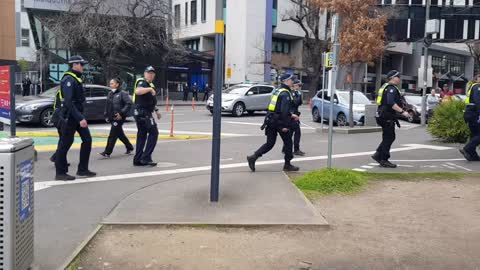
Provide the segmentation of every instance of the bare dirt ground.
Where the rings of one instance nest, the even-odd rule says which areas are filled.
[[[197,269],[237,269],[241,270],[260,269],[411,269],[480,269],[480,179],[467,179],[459,181],[431,181],[411,182],[389,181],[376,182],[360,193],[347,196],[328,196],[315,200],[314,204],[331,224],[330,229],[269,227],[265,228],[238,228],[147,226],[140,227],[112,226],[105,227],[85,249],[78,262],[78,269],[95,270],[113,269],[117,270],[152,269],[158,270]]]

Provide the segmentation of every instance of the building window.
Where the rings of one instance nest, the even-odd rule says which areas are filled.
[[[465,60],[461,57],[454,56],[450,55],[451,56],[445,56],[441,57],[437,56],[432,56],[432,67],[435,73],[438,73],[442,75],[447,73],[449,72],[456,76],[463,75],[465,72]]]
[[[30,33],[29,29],[22,29],[21,32],[21,45],[24,47],[30,47]]]
[[[282,39],[278,39],[274,38],[272,44],[272,53],[278,53],[289,54],[291,50],[291,44],[289,40]]]
[[[201,17],[202,22],[206,22],[206,15],[207,5],[206,0],[202,0],[202,4]]]
[[[180,12],[181,12],[180,9],[181,9],[180,5],[175,5],[174,10],[174,24],[176,28],[180,27],[180,22],[181,20],[180,15],[181,17]]]
[[[199,51],[200,39],[196,39],[192,40],[189,40],[185,42],[185,46],[190,49],[195,51]]]
[[[196,24],[197,22],[197,1],[191,1],[191,24]]]
[[[185,5],[185,25],[188,25],[188,2],[186,2]]]

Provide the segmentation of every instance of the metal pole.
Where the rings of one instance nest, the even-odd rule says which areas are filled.
[[[330,99],[330,111],[329,124],[328,145],[328,153],[327,166],[330,170],[332,167],[332,163],[333,141],[333,106],[335,94],[337,78],[340,49],[340,45],[338,35],[339,30],[340,26],[340,20],[339,15],[335,14],[332,19],[333,20],[332,25],[332,40],[334,41],[333,46],[333,51],[334,59],[332,69],[332,80],[329,85],[331,94]]]
[[[219,198],[219,188],[220,166],[220,155],[221,133],[221,112],[222,92],[223,80],[224,34],[223,7],[223,0],[216,0],[216,12],[215,35],[215,47],[214,74],[215,78],[214,95],[213,121],[212,144],[212,154],[211,177],[210,202],[218,202]]]
[[[272,46],[273,24],[273,0],[266,0],[266,18],[265,37],[264,52],[265,56],[264,63],[264,79],[265,83],[270,84],[271,80],[271,72],[272,50]]]
[[[424,83],[422,97],[422,102],[421,121],[421,125],[423,128],[426,124],[426,98],[428,82],[428,47],[424,41],[424,75],[423,73],[424,79]],[[426,40],[428,38],[427,27],[427,23],[429,19],[430,7],[430,1],[432,0],[426,0],[426,13],[425,30],[425,34],[424,36]]]
[[[11,65],[10,68],[10,131],[11,137],[16,137],[16,120],[15,101],[15,75],[14,71],[15,69],[13,65]]]
[[[322,91],[321,110],[321,131],[323,134],[324,130],[324,98],[325,90],[327,89],[325,86],[327,80],[326,79],[326,70],[325,66],[326,60],[326,52],[323,52],[322,55],[322,59],[323,59],[322,63],[323,69],[323,74]]]
[[[365,63],[365,71],[364,86],[364,92],[365,96],[367,94],[368,80],[368,63]]]

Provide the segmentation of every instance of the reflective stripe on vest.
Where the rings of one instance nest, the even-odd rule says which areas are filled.
[[[83,84],[83,80],[76,75],[75,73],[71,72],[65,72],[63,75],[61,80],[63,80],[66,75],[69,75],[73,77],[79,84]],[[57,99],[58,97],[62,103],[63,101],[63,96],[61,86],[60,84],[60,87],[56,95],[54,103],[54,109],[56,109]]]
[[[395,87],[399,93],[400,95],[400,91],[397,86],[387,83],[385,84],[379,89],[377,97],[376,102],[377,105],[381,105],[383,99],[383,95],[385,90],[389,85],[390,87],[390,85]]]
[[[470,104],[471,90],[474,88],[472,87],[479,86],[480,86],[480,83],[473,83],[468,89],[466,98],[465,102],[466,104]],[[480,89],[479,90],[480,92]]]
[[[136,80],[134,88],[133,99],[132,97],[133,103],[135,103],[136,99],[136,92],[137,86],[140,81],[146,81],[144,78],[140,78]],[[147,81],[147,84],[148,82],[151,88],[155,88],[154,84],[152,83],[150,83]]]
[[[278,98],[282,92],[288,92],[292,100],[294,100],[293,99],[292,95],[290,91],[284,88],[280,88],[282,89],[279,89],[272,94],[270,103],[268,109],[269,112],[274,112],[276,108],[277,100],[278,102]]]

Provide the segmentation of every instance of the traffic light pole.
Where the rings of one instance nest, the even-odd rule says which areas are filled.
[[[426,18],[425,25],[424,46],[424,73],[423,75],[424,81],[422,97],[422,101],[421,122],[421,126],[425,126],[426,124],[426,102],[427,98],[426,97],[427,93],[428,81],[428,46],[426,42],[426,40],[428,37],[428,33],[427,24],[429,20],[430,10],[430,1],[432,0],[426,0]]]
[[[215,35],[215,45],[214,74],[215,78],[214,89],[213,122],[212,143],[212,153],[211,176],[210,202],[218,202],[219,198],[219,188],[220,166],[220,155],[221,133],[221,108],[222,98],[224,51],[224,33],[223,8],[223,0],[216,0],[216,12]]]

